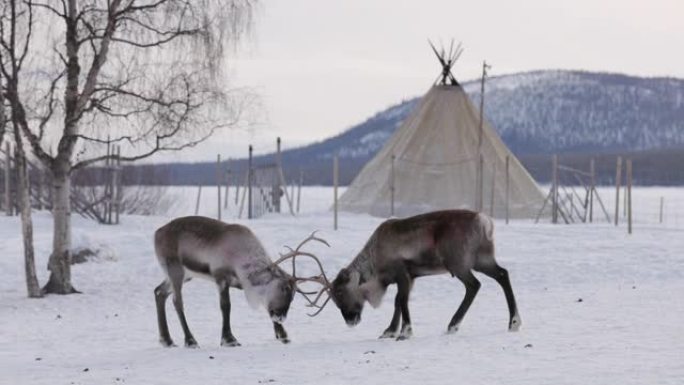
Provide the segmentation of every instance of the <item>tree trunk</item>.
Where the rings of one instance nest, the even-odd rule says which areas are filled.
[[[68,294],[79,292],[71,286],[71,226],[70,191],[70,179],[68,171],[68,164],[57,165],[52,171],[53,177],[53,207],[52,211],[54,223],[53,228],[53,251],[49,259],[48,268],[51,272],[49,280],[43,290],[45,293]]]
[[[18,178],[18,191],[19,205],[21,213],[21,218],[24,252],[24,263],[28,296],[32,298],[38,298],[43,296],[36,274],[33,241],[33,229],[31,211],[31,206],[26,159],[21,142],[18,142],[17,147],[16,161]],[[14,130],[18,130],[17,126]]]

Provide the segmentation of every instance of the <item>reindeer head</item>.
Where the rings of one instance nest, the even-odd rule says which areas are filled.
[[[296,281],[283,272],[284,276],[279,279],[274,279],[268,286],[266,298],[268,298],[266,306],[270,317],[275,323],[281,323],[285,321],[296,290]]]
[[[355,326],[361,321],[361,315],[365,301],[364,297],[361,292],[358,273],[353,272],[344,267],[339,273],[332,283],[330,291],[330,295],[334,302],[340,310],[343,317],[348,326]]]

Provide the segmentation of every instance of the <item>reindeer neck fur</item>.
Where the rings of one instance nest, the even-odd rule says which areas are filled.
[[[376,273],[374,258],[373,247],[375,240],[374,234],[362,250],[350,264],[347,268],[352,272],[352,280],[358,280],[358,289],[365,300],[367,301],[375,308],[379,307],[386,290],[386,285],[383,285],[379,277]]]

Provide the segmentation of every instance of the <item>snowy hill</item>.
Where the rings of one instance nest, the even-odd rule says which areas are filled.
[[[485,115],[493,125],[504,141],[524,163],[528,157],[554,153],[593,154],[638,151],[646,153],[654,172],[673,163],[672,156],[659,154],[653,150],[665,148],[684,149],[684,79],[662,78],[644,78],[614,74],[573,71],[537,71],[492,77],[487,81]],[[298,178],[299,170],[304,170],[308,183],[331,184],[330,160],[336,151],[342,159],[340,175],[341,183],[349,183],[367,161],[371,159],[413,109],[420,98],[416,97],[393,106],[329,139],[283,152],[284,168],[289,178]],[[170,183],[177,184],[209,183],[214,177],[213,163],[162,166]],[[473,80],[462,84],[475,104],[479,105],[479,80]],[[682,183],[684,174],[662,178],[653,178],[647,183]],[[237,162],[234,167],[244,170],[244,163]],[[547,167],[526,164],[527,168]],[[262,162],[273,156],[256,158]],[[684,150],[676,150],[674,154],[681,154]]]
[[[684,145],[684,80],[668,78],[642,78],[623,75],[572,71],[537,71],[494,77],[487,81],[485,114],[507,144],[516,154],[567,152],[633,151]],[[415,98],[392,107],[330,140],[345,139],[340,151],[341,157],[357,157],[376,152],[411,111],[419,99]],[[480,105],[480,83],[476,80],[462,84],[475,104]],[[330,156],[325,149],[327,141],[309,146],[323,150],[322,157]]]

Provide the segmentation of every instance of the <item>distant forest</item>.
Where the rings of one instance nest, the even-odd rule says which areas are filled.
[[[667,186],[684,184],[684,148],[672,148],[672,149],[606,153],[596,155],[585,153],[568,153],[559,155],[559,163],[572,167],[588,171],[590,160],[594,157],[598,184],[613,184],[615,179],[617,156],[633,159],[634,183],[640,185],[660,185]],[[201,163],[163,164],[124,166],[124,184],[151,185],[215,185],[216,171],[216,163]],[[287,181],[299,181],[300,171],[304,174],[304,185],[332,185],[332,160],[316,162],[305,167],[293,166],[284,161],[284,171]],[[551,178],[552,155],[545,154],[521,155],[519,159],[538,183],[549,183]],[[358,159],[349,158],[340,161],[340,185],[348,185],[366,163]],[[238,175],[241,184],[246,168],[246,162],[241,160],[230,163],[232,175]],[[259,157],[254,163],[261,164],[274,161],[268,157]],[[222,163],[223,168],[228,167],[228,163]]]

